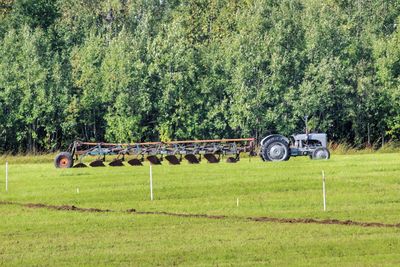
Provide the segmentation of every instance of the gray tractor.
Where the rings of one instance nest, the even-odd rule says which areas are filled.
[[[263,161],[287,161],[290,157],[303,156],[308,156],[312,159],[324,159],[326,160],[330,158],[330,153],[327,147],[327,134],[323,133],[308,133],[304,134],[297,134],[293,135],[288,138],[282,135],[276,134],[270,135],[264,138],[260,143],[261,148],[260,155]]]

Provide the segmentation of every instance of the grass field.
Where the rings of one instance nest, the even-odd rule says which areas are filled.
[[[108,266],[112,265],[133,266],[169,266],[173,265],[196,266],[246,266],[269,265],[299,266],[307,265],[362,266],[400,266],[400,227],[368,227],[332,224],[261,222],[247,219],[251,217],[330,219],[396,224],[400,223],[400,154],[383,154],[335,155],[328,161],[311,161],[307,158],[296,158],[287,162],[265,163],[255,158],[250,161],[246,158],[236,164],[229,163],[172,166],[166,165],[153,167],[155,201],[149,201],[149,166],[137,167],[118,167],[71,169],[55,169],[51,163],[22,164],[15,160],[9,167],[9,192],[5,193],[4,164],[0,166],[0,263],[4,266]],[[72,205],[82,208],[110,209],[112,212],[88,212],[28,207],[25,203],[41,203],[49,205]],[[327,211],[323,212],[321,170],[325,170],[327,189]],[[185,214],[225,215],[225,217],[184,217],[171,214],[146,214],[142,212],[163,212]],[[136,209],[137,213],[125,212],[129,209]]]

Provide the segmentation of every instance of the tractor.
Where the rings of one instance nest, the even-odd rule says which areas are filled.
[[[296,134],[292,135],[288,138],[282,135],[278,134],[269,135],[261,140],[260,145],[261,149],[259,155],[263,161],[287,161],[290,157],[303,156],[308,156],[312,159],[330,159],[330,153],[327,147],[327,134],[323,133],[306,133],[304,134]]]

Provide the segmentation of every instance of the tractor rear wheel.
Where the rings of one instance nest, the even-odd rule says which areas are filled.
[[[68,152],[60,152],[55,158],[54,163],[56,168],[68,168],[72,167],[73,163],[73,159],[72,155]]]
[[[269,161],[287,161],[290,157],[290,153],[289,146],[287,142],[281,138],[277,137],[271,137],[273,138],[267,140],[264,144],[262,151],[262,156],[264,160]]]
[[[321,147],[316,149],[312,152],[311,158],[314,160],[326,159],[324,160],[326,160],[330,158],[330,153],[328,149],[326,148]]]

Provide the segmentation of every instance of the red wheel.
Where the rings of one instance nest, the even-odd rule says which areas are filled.
[[[73,163],[73,159],[71,154],[67,152],[60,152],[55,158],[54,163],[56,168],[68,168],[72,167]]]

